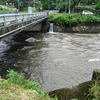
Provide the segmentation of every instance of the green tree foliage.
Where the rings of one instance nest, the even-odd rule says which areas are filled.
[[[80,2],[87,4],[95,4],[99,1],[97,0],[80,0]]]
[[[13,3],[15,7],[18,8],[18,5],[20,7],[20,10],[24,10],[24,9],[26,10],[28,6],[30,6],[31,3],[32,3],[32,0],[6,0],[9,5],[9,3]],[[25,9],[26,8],[26,9]]]
[[[39,7],[41,6],[37,6],[41,4],[42,5],[42,9],[45,10],[49,9],[47,10],[53,10],[57,8],[58,9],[62,9],[60,10],[65,11],[65,8],[68,9],[66,11],[68,11],[69,1],[69,0],[19,0],[20,9],[22,10],[28,7],[28,6],[32,6],[33,8],[35,2],[36,4],[36,6]],[[75,6],[79,4],[80,1],[80,3],[89,4],[95,3],[93,4],[95,4],[99,1],[97,0],[70,0],[71,9],[72,10],[73,10]],[[9,4],[10,2],[14,3],[15,7],[18,8],[18,0],[6,0]],[[0,0],[2,1],[4,0]]]
[[[73,11],[76,5],[78,5],[80,3],[84,5],[92,5],[97,3],[99,1],[97,0],[70,0],[71,11],[72,10]],[[67,10],[66,11],[68,12],[69,0],[59,0],[58,6],[60,9],[62,13],[63,10],[64,12],[66,7]]]
[[[95,9],[98,9],[96,10],[100,9],[100,0],[99,0],[97,4]]]
[[[41,0],[41,2],[43,5],[43,9],[49,9],[47,10],[54,9],[54,6],[56,6],[56,1],[58,0]]]
[[[20,9],[20,11],[27,11],[27,8],[30,6],[34,7],[34,2],[37,8],[38,6],[38,10],[39,9],[41,5],[41,1],[39,0],[6,0],[6,1],[8,4],[13,3],[15,7]]]
[[[5,4],[5,0],[0,0],[0,4]]]

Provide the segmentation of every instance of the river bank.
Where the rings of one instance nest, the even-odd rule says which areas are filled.
[[[54,24],[54,31],[57,32],[67,32],[80,33],[100,33],[100,22],[92,22],[90,23],[89,21],[88,23],[80,24],[82,25],[78,24],[70,26],[66,25],[56,26],[58,25]]]
[[[48,20],[49,22],[53,22],[54,24],[54,31],[57,32],[71,32],[78,33],[76,32],[81,33],[100,33],[100,15],[85,15],[78,13],[79,14],[74,13],[76,14],[69,14],[61,13],[63,14],[57,13],[53,13],[55,14],[50,14]]]
[[[100,90],[99,92],[100,88],[100,81],[99,83],[100,79],[100,70],[98,69],[97,69],[93,70],[93,72],[92,79],[89,81],[84,82],[78,85],[72,86],[68,88],[63,88],[56,90],[50,92],[49,94],[52,98],[53,97],[57,96],[58,98],[58,100],[99,100],[100,98],[99,94],[100,96]]]

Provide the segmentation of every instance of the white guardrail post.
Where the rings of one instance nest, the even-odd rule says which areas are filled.
[[[3,15],[4,25],[5,26],[7,26],[6,21],[5,15],[4,17]]]
[[[24,13],[23,15],[23,22],[24,20]]]
[[[18,22],[17,15],[15,15],[15,20],[17,24]]]

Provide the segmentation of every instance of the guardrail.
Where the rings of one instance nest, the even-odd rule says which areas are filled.
[[[18,33],[36,24],[42,21],[46,18],[48,17],[48,13],[46,12],[37,12],[39,13],[25,14],[8,14],[0,15],[0,38],[1,38],[13,33]]]
[[[13,24],[23,21],[27,21],[27,20],[41,18],[47,16],[47,12],[37,12],[39,13],[25,14],[6,14],[0,15],[0,27],[10,25],[8,24]]]

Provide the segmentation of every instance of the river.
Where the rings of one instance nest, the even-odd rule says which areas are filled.
[[[98,34],[82,34],[74,33],[76,34],[70,33],[55,33],[57,32],[51,33],[24,33],[24,32],[13,36],[7,37],[4,39],[0,40],[0,75],[4,78],[6,74],[6,70],[11,69],[13,69],[19,72],[21,72],[25,73],[25,78],[33,80],[39,83],[39,87],[43,90],[46,91],[50,91],[61,88],[68,87],[90,80],[91,80],[92,76],[93,69],[99,69],[100,67],[100,35]]]

